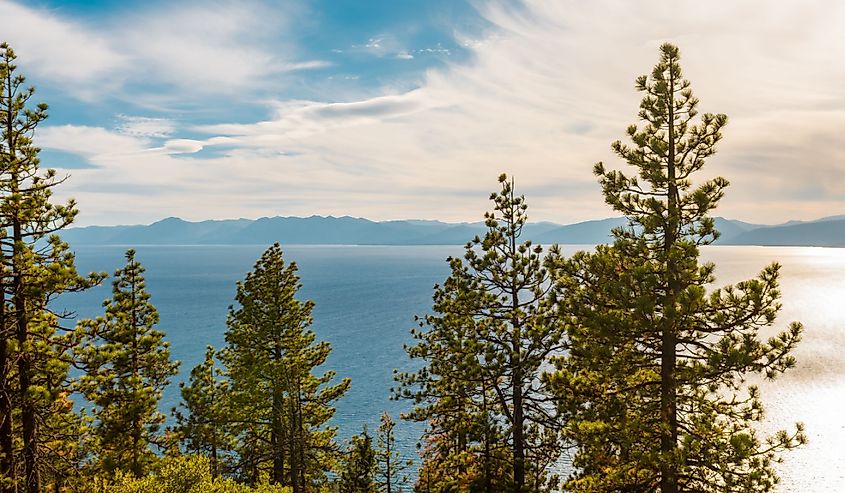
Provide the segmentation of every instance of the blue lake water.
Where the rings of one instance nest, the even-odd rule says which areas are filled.
[[[461,254],[461,247],[286,246],[284,250],[286,261],[297,262],[303,286],[299,293],[299,299],[311,299],[315,302],[313,329],[319,339],[331,341],[333,350],[325,366],[336,371],[338,378],[352,378],[352,388],[338,403],[334,424],[339,426],[342,438],[360,431],[365,423],[374,431],[382,411],[388,411],[398,420],[400,413],[408,409],[408,402],[390,400],[394,369],[405,372],[413,367],[402,346],[412,341],[408,331],[414,326],[414,315],[427,313],[431,306],[432,286],[448,275],[447,256]],[[264,246],[136,246],[137,258],[146,268],[147,287],[161,318],[158,328],[166,333],[171,346],[172,358],[181,361],[180,374],[164,393],[161,408],[167,412],[180,401],[178,382],[186,379],[191,368],[202,361],[206,345],[223,348],[228,307],[234,303],[235,283],[244,277],[264,250]],[[75,248],[79,272],[104,271],[111,273],[124,265],[126,247],[103,246]],[[101,316],[103,300],[110,297],[111,281],[107,280],[103,285],[85,292],[66,295],[57,304],[74,311],[82,318]],[[397,437],[404,455],[416,457],[415,447],[423,428],[420,424],[402,422],[397,427]]]
[[[285,246],[286,260],[298,262],[303,285],[299,297],[315,300],[313,328],[319,339],[329,340],[334,348],[326,366],[353,380],[351,391],[338,402],[334,424],[340,427],[341,438],[358,432],[365,423],[373,430],[385,409],[396,417],[408,408],[408,402],[389,400],[393,369],[408,370],[413,367],[402,346],[412,341],[408,331],[414,326],[414,315],[429,313],[433,285],[448,276],[447,255],[462,255],[461,246]],[[783,378],[762,384],[763,400],[769,411],[763,431],[775,430],[797,421],[805,422],[811,444],[786,456],[779,469],[784,480],[780,491],[845,491],[845,329],[845,249],[779,247],[775,248],[722,246],[703,249],[703,258],[717,263],[718,285],[749,278],[774,259],[782,263],[783,312],[775,328],[783,328],[791,320],[802,320],[806,327],[805,338],[797,352],[798,368]],[[234,302],[235,282],[243,278],[266,247],[262,246],[137,246],[137,258],[145,265],[148,288],[162,319],[159,325],[171,343],[173,358],[182,361],[181,372],[165,393],[161,408],[167,412],[179,402],[178,384],[202,358],[207,344],[222,348],[228,306]],[[111,271],[123,266],[126,247],[105,246],[75,248],[79,272]],[[110,296],[110,280],[100,287],[61,298],[57,304],[74,310],[83,318],[102,314],[102,301]],[[397,437],[403,454],[412,458],[423,426],[401,422],[397,427]],[[579,247],[565,247],[564,251],[570,253]]]

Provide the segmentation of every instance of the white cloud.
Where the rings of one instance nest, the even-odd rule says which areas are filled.
[[[176,128],[175,122],[169,119],[163,118],[155,118],[123,115],[119,115],[120,122],[116,127],[119,132],[128,135],[134,136],[163,138],[168,136],[174,132]]]
[[[113,157],[139,153],[145,150],[148,140],[143,137],[124,135],[106,130],[98,127],[67,125],[59,126],[45,126],[38,131],[37,141],[39,146],[46,149],[53,149],[77,154],[89,158],[94,158],[105,161]]]
[[[286,23],[283,17],[270,12],[266,8],[255,11],[256,5],[228,3],[213,9],[204,8],[200,5],[190,7],[176,6],[128,17],[120,23],[121,38],[118,42],[159,79],[175,85],[190,87],[193,91],[208,92],[239,89],[263,82],[269,76],[284,71],[284,65],[268,47],[259,43],[275,23],[277,29],[286,29]]]
[[[684,67],[704,111],[728,113],[730,120],[722,146],[702,175],[722,174],[733,182],[719,214],[760,222],[822,216],[845,211],[844,142],[839,134],[845,123],[845,66],[841,62],[845,5],[833,1],[713,3],[681,1],[666,10],[664,2],[587,2],[548,0],[527,0],[522,7],[500,1],[487,4],[481,11],[492,26],[487,34],[470,39],[457,35],[472,53],[467,61],[428,72],[412,92],[385,86],[379,95],[342,102],[280,101],[272,104],[270,118],[252,123],[222,123],[190,128],[208,135],[207,139],[180,139],[174,130],[167,142],[155,148],[141,133],[131,136],[100,129],[63,129],[46,140],[54,146],[86,155],[99,169],[76,171],[65,192],[79,198],[83,212],[109,210],[115,218],[139,209],[151,219],[175,214],[192,219],[283,214],[350,214],[376,218],[428,217],[452,220],[475,220],[488,206],[486,198],[501,171],[515,175],[518,189],[527,194],[531,218],[570,221],[609,216],[591,172],[593,162],[604,160],[609,167],[623,167],[608,148],[636,118],[640,95],[632,88],[635,76],[651,71],[660,42],[671,41],[681,46]],[[168,53],[154,46],[143,68],[158,71],[151,60],[171,56],[161,67],[199,72],[193,81],[208,77],[212,86],[233,88],[267,76],[261,49],[241,67],[234,53],[221,52],[220,64],[204,65],[210,54]],[[157,191],[157,200],[115,201],[113,194],[127,184]],[[372,38],[369,50],[385,49],[388,40]],[[171,28],[152,25],[152,32],[167,37]],[[234,74],[224,73],[227,62],[238,68]],[[213,148],[213,152],[194,156],[201,148]],[[221,39],[233,33],[222,29]]]
[[[279,76],[288,72],[323,68],[330,64],[324,60],[297,60],[294,43],[280,34],[290,31],[297,2],[291,2],[282,7],[252,1],[215,3],[213,7],[203,2],[181,2],[108,18],[96,26],[58,15],[51,11],[7,0],[0,0],[0,10],[10,22],[4,22],[4,36],[26,61],[28,71],[39,78],[62,83],[66,91],[86,100],[114,96],[136,101],[143,91],[138,85],[161,84],[191,91],[171,95],[171,99],[183,98],[187,95],[226,93],[268,85],[279,85]],[[166,97],[159,89],[157,97]]]
[[[321,60],[310,60],[312,61],[297,62],[293,62],[285,63],[281,65],[281,71],[285,72],[290,71],[294,71],[314,69],[324,68],[329,67],[332,65],[330,62]]]
[[[83,97],[91,99],[97,92],[87,85],[93,80],[98,80],[102,86],[115,85],[120,78],[120,73],[129,67],[129,58],[115,49],[112,39],[97,32],[59,17],[46,9],[30,8],[8,0],[0,0],[0,9],[3,19],[3,41],[8,41],[26,67],[32,67],[39,77],[60,81]]]
[[[639,4],[604,2],[589,3],[531,0],[521,7],[493,1],[482,11],[495,28],[483,39],[465,43],[473,50],[471,62],[428,73],[419,90],[342,104],[309,103],[279,104],[275,119],[250,125],[214,125],[203,130],[232,137],[241,145],[254,148],[294,149],[302,154],[295,160],[310,163],[314,169],[336,166],[351,176],[367,172],[384,190],[402,190],[407,200],[400,210],[380,196],[372,205],[356,204],[350,212],[375,217],[423,216],[418,209],[427,208],[440,218],[471,219],[483,210],[486,191],[495,187],[495,175],[509,170],[528,196],[534,218],[570,221],[612,215],[604,205],[591,172],[593,162],[604,159],[611,167],[623,167],[608,150],[611,141],[624,137],[625,126],[635,121],[640,95],[633,90],[633,79],[655,65],[659,43],[670,40],[681,45],[686,72],[702,102],[702,111],[727,112],[731,118],[721,149],[704,175],[724,174],[734,183],[720,213],[755,221],[776,221],[799,213],[803,218],[826,214],[832,201],[845,210],[845,178],[834,170],[842,165],[844,145],[835,135],[845,122],[844,67],[834,61],[841,54],[843,9],[833,2],[717,5],[683,2],[666,11],[658,1]],[[431,190],[441,190],[450,197],[435,207],[427,202]],[[378,37],[367,43],[372,50],[384,50],[385,38]],[[764,206],[751,206],[763,194],[770,197]],[[312,204],[320,212],[328,212],[322,204]],[[753,12],[755,24],[745,22]]]
[[[423,101],[420,91],[413,91],[399,95],[391,95],[375,97],[370,99],[345,103],[325,103],[309,101],[297,101],[277,102],[273,111],[276,116],[274,120],[250,124],[222,124],[198,126],[195,130],[210,134],[224,134],[231,138],[227,143],[255,147],[271,148],[284,147],[303,138],[324,134],[333,129],[370,124],[378,124],[386,120],[394,119],[421,111],[432,101]]]
[[[190,154],[200,152],[204,147],[204,143],[200,141],[189,139],[175,139],[166,141],[163,147],[151,150],[161,150],[169,154]]]

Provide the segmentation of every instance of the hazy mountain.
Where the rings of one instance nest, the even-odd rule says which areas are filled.
[[[715,228],[721,235],[715,244],[731,244],[734,238],[744,233],[765,226],[761,225],[748,223],[741,221],[728,219],[721,217],[715,217]]]
[[[611,231],[614,227],[625,225],[627,221],[623,218],[609,218],[607,219],[587,221],[569,225],[560,226],[531,238],[536,242],[544,244],[558,243],[563,244],[594,244],[609,243],[611,240]]]
[[[777,226],[755,228],[742,233],[731,239],[731,244],[747,245],[796,246],[845,246],[845,218],[824,218],[816,221],[793,223]]]
[[[484,235],[484,222],[466,223],[448,223],[432,220],[400,220],[376,222],[364,218],[311,216],[307,217],[266,217],[254,220],[244,219],[191,222],[172,217],[147,225],[72,228],[62,232],[62,237],[73,245],[212,244],[269,244],[277,241],[286,244],[424,245],[448,244],[463,245],[476,236]],[[845,244],[845,216],[832,216],[809,222],[791,222],[776,226],[765,226],[716,217],[716,227],[722,234],[717,244],[800,245],[838,246]],[[611,229],[627,224],[625,219],[617,217],[565,225],[548,222],[530,223],[525,226],[523,237],[542,244],[594,244],[611,242]]]

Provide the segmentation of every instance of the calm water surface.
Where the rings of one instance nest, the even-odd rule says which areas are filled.
[[[343,246],[286,246],[286,259],[298,262],[303,285],[301,297],[315,300],[314,327],[318,337],[332,342],[333,352],[326,366],[353,380],[352,389],[339,403],[335,421],[343,437],[358,432],[365,423],[374,430],[382,410],[397,415],[407,409],[407,403],[389,400],[393,369],[408,370],[412,368],[402,346],[410,342],[409,329],[414,326],[413,316],[429,312],[433,285],[449,275],[445,257],[463,253],[460,246],[365,247]],[[774,259],[782,264],[783,309],[775,329],[782,329],[793,319],[805,323],[805,337],[797,352],[798,368],[774,382],[764,382],[761,387],[769,415],[763,429],[771,432],[800,420],[806,424],[810,445],[788,454],[780,467],[783,492],[845,491],[845,284],[845,249],[722,246],[704,248],[703,258],[717,263],[718,286],[752,277]],[[179,402],[178,383],[187,377],[188,371],[202,359],[206,344],[222,347],[227,309],[233,302],[236,281],[242,279],[265,248],[260,246],[139,246],[136,255],[146,268],[148,288],[162,318],[159,327],[167,333],[174,358],[182,361],[181,374],[165,393],[162,410],[168,410]],[[123,266],[125,247],[76,247],[79,271],[112,271]],[[76,311],[83,318],[102,314],[101,302],[111,294],[108,281],[103,287],[62,298],[58,303]],[[404,454],[412,458],[422,428],[417,424],[400,423],[396,431]],[[565,247],[569,254],[578,247]]]
[[[767,263],[776,260],[782,265],[781,287],[783,308],[774,329],[783,329],[792,320],[802,321],[805,327],[803,340],[796,351],[797,367],[773,382],[763,382],[760,387],[768,415],[762,429],[770,431],[790,427],[793,422],[800,421],[806,425],[809,445],[784,455],[784,463],[778,466],[782,479],[780,492],[845,492],[845,249],[793,247],[734,247],[722,246],[705,249],[703,257],[717,264],[718,284],[736,282],[753,275]]]

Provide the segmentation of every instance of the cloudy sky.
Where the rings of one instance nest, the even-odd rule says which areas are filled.
[[[452,221],[479,220],[501,171],[515,176],[518,189],[527,196],[531,219],[570,222],[611,216],[590,171],[597,160],[621,168],[608,148],[635,119],[640,96],[632,87],[635,76],[651,71],[660,44],[668,40],[681,46],[684,69],[705,112],[724,112],[731,118],[721,146],[702,176],[725,175],[732,184],[718,214],[753,222],[770,223],[845,214],[845,1],[703,1],[431,0],[334,0],[234,1],[0,0],[1,36],[17,50],[20,69],[51,108],[51,117],[37,132],[43,164],[71,175],[56,195],[79,200],[79,225],[147,223],[172,215],[192,220],[285,215],[354,215],[373,219],[428,218]]]

